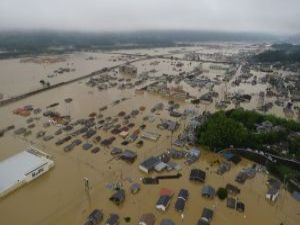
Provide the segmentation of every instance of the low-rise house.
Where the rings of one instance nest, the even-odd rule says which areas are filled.
[[[181,212],[181,214],[184,210],[186,201],[188,200],[189,194],[188,190],[184,189],[181,189],[178,195],[177,200],[175,204],[175,207],[176,211]]]
[[[196,148],[192,148],[187,154],[186,156],[187,160],[185,161],[185,165],[186,164],[190,165],[198,160],[199,160],[201,154],[200,150]]]
[[[179,171],[182,169],[180,165],[174,162],[170,161],[167,163],[167,169],[168,171],[175,170],[178,172]]]
[[[240,172],[239,172],[235,179],[235,181],[242,184],[246,182],[244,181],[246,181],[248,177],[246,173],[242,171]]]
[[[122,153],[123,152],[122,149],[117,147],[113,147],[111,151],[111,155],[118,155]]]
[[[272,188],[269,188],[266,194],[266,199],[272,202],[275,202],[277,199],[279,195],[279,189],[275,187],[270,187]]]
[[[278,198],[281,185],[280,181],[275,179],[271,179],[273,178],[269,179],[267,185],[268,183],[268,188],[269,188],[267,193],[266,194],[266,199],[272,202],[275,202],[277,199]]]
[[[119,223],[119,216],[116,214],[110,214],[110,217],[106,220],[105,225],[118,225]]]
[[[159,134],[154,133],[150,132],[147,132],[145,131],[143,132],[141,137],[144,139],[150,140],[153,141],[158,141],[158,139],[159,139],[161,135]]]
[[[245,211],[245,204],[239,201],[236,203],[236,210],[242,213],[243,212]]]
[[[169,205],[171,200],[171,196],[167,195],[161,195],[158,200],[156,204],[156,207],[157,209],[162,211],[166,211],[166,209],[167,209]]]
[[[212,219],[214,214],[213,210],[206,208],[204,208],[202,212],[202,214],[200,220],[198,221],[198,225],[208,224],[210,223]]]
[[[212,199],[213,197],[214,199],[215,194],[215,190],[212,186],[208,185],[205,185],[202,189],[202,196],[208,198]]]
[[[229,194],[236,195],[240,193],[240,189],[234,185],[230,184],[227,184],[225,188],[226,188],[226,189]]]
[[[120,159],[121,159],[129,163],[133,163],[136,159],[137,158],[137,154],[134,152],[130,150],[126,149],[125,151],[121,153]]]
[[[254,178],[256,174],[256,169],[254,168],[248,168],[244,170],[244,173],[246,173],[248,180],[250,178]]]
[[[233,198],[229,197],[228,199],[227,197],[227,207],[233,209],[237,208],[236,207],[236,200]]]
[[[160,122],[159,127],[161,127],[162,128],[170,131],[173,132],[177,130],[179,126],[178,122],[170,120],[161,120],[161,124]]]
[[[217,170],[217,174],[222,175],[227,172],[231,169],[231,164],[228,162],[222,162],[219,166]]]
[[[139,225],[154,225],[156,219],[154,214],[152,213],[146,213],[148,214],[143,214],[140,219],[139,221]]]
[[[139,169],[144,172],[148,174],[150,172],[154,170],[156,165],[157,165],[161,162],[157,157],[153,157],[153,156],[149,158],[144,161],[139,165]]]
[[[161,162],[158,163],[154,168],[154,169],[156,172],[160,172],[164,170],[168,167],[168,164],[165,163],[161,161]]]
[[[103,219],[103,214],[101,210],[97,209],[93,210],[91,214],[87,217],[85,224],[86,225],[96,225],[100,223]]]
[[[190,181],[201,182],[205,182],[206,174],[205,172],[199,169],[192,169],[190,175]]]
[[[118,190],[108,199],[117,205],[119,205],[124,202],[125,198],[125,191],[122,189]]]

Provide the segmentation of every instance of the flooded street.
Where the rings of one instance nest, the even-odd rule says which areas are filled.
[[[53,134],[59,127],[52,124],[46,129],[42,125],[50,119],[39,115],[40,119],[36,121],[31,135],[24,137],[10,131],[0,138],[0,161],[32,145],[54,157],[55,167],[41,177],[0,199],[0,224],[37,225],[71,224],[76,225],[84,224],[86,218],[94,208],[103,209],[105,221],[111,212],[120,215],[120,225],[137,224],[142,213],[155,213],[157,225],[164,218],[170,218],[177,224],[193,225],[197,223],[204,207],[214,208],[214,216],[211,225],[280,225],[298,225],[300,220],[300,205],[288,192],[282,189],[278,201],[273,205],[265,200],[266,184],[268,177],[266,173],[258,173],[255,178],[248,180],[242,185],[235,182],[235,177],[241,169],[252,166],[253,162],[244,159],[237,165],[233,165],[230,171],[221,176],[216,174],[217,166],[212,163],[217,160],[224,160],[221,156],[207,151],[201,146],[201,159],[190,166],[184,164],[184,160],[175,160],[182,168],[182,177],[174,180],[163,180],[157,185],[142,185],[140,192],[134,195],[130,193],[130,184],[141,183],[141,178],[147,176],[138,169],[140,162],[153,155],[159,155],[171,147],[171,132],[156,128],[161,119],[171,119],[179,122],[181,127],[172,135],[176,137],[184,129],[185,119],[171,118],[166,110],[155,113],[151,112],[151,108],[161,101],[166,107],[169,101],[173,100],[180,105],[179,110],[192,109],[200,113],[204,111],[216,111],[215,103],[224,99],[225,88],[229,94],[238,93],[249,94],[253,96],[250,102],[240,104],[245,109],[257,109],[259,93],[267,88],[269,84],[258,84],[254,87],[244,83],[237,87],[229,83],[227,88],[223,82],[212,89],[220,94],[211,104],[202,104],[196,105],[147,92],[136,94],[135,89],[154,81],[155,77],[161,77],[165,74],[176,75],[183,71],[190,74],[200,62],[193,61],[182,61],[184,65],[177,69],[172,59],[153,58],[131,63],[138,68],[138,74],[156,70],[149,73],[154,78],[134,88],[123,89],[112,87],[99,91],[97,87],[86,86],[88,79],[52,89],[7,105],[0,108],[0,128],[13,124],[18,128],[27,126],[26,118],[13,114],[14,109],[27,105],[45,110],[52,103],[60,103],[51,109],[70,116],[73,121],[88,117],[91,112],[100,113],[98,109],[107,105],[108,109],[102,112],[103,116],[116,118],[120,111],[128,113],[143,106],[147,108],[129,121],[136,125],[128,131],[132,132],[144,123],[145,131],[162,134],[157,143],[146,139],[142,148],[138,148],[135,143],[122,146],[124,139],[118,136],[110,148],[98,144],[101,150],[95,154],[85,150],[79,145],[69,152],[62,150],[66,145],[58,146],[54,143],[61,137],[56,137],[48,142],[36,138],[35,133],[44,129],[48,135]],[[202,52],[209,47],[200,46],[191,48],[140,49],[92,53],[77,53],[63,56],[66,61],[54,63],[44,63],[22,62],[18,59],[0,60],[0,92],[7,98],[41,88],[40,80],[44,79],[53,84],[69,80],[103,68],[121,64],[143,56],[125,56],[121,53],[155,55],[172,54],[180,58],[187,52]],[[204,184],[196,184],[188,181],[191,168],[198,168],[206,171],[206,183],[217,189],[231,183],[239,187],[241,191],[238,198],[245,203],[245,212],[241,213],[226,207],[226,201],[221,201],[216,197],[211,200],[201,197],[201,191]],[[160,189],[165,187],[174,190],[175,194],[167,211],[161,214],[155,207]],[[111,147],[119,147],[132,150],[137,153],[137,158],[133,164],[114,159],[110,153]],[[125,202],[120,206],[114,205],[109,199],[113,192],[107,186],[116,182],[122,183],[126,196]],[[189,189],[190,195],[184,213],[183,222],[180,213],[175,211],[174,206],[180,188]],[[202,62],[204,72],[200,75],[212,79],[218,76],[224,77],[225,70],[214,70],[209,68],[214,64]],[[193,96],[198,98],[208,91],[209,87],[193,88],[182,81],[178,84]],[[247,47],[236,45],[225,48],[204,52],[210,54],[224,51],[231,55]],[[61,67],[67,67],[75,70],[49,79],[48,75]],[[284,117],[283,108],[275,105],[268,113]],[[104,139],[112,136],[111,131],[97,130],[97,134]],[[107,74],[117,74],[118,78],[135,79],[119,73],[115,70]],[[84,177],[89,179],[91,186],[89,191],[85,190]],[[142,120],[146,116],[156,117],[154,122]],[[73,98],[71,103],[64,102],[65,98]],[[113,102],[123,98],[127,99],[117,104]],[[131,217],[130,223],[125,222],[124,217]],[[62,137],[69,135],[68,131],[63,131]],[[173,170],[161,174],[175,174]],[[235,108],[232,102],[227,109]],[[92,141],[82,139],[83,143]],[[232,65],[220,65],[228,68]],[[156,65],[153,61],[160,61]]]

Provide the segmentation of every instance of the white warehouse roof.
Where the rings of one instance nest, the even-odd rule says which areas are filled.
[[[30,149],[19,153],[8,158],[0,162],[0,197],[11,191],[19,186],[32,180],[50,169],[54,164],[53,160],[48,159],[49,156],[44,153],[34,149]]]

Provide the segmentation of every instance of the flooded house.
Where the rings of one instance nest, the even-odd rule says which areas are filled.
[[[187,199],[188,201],[189,194],[188,190],[185,189],[181,189],[178,194],[177,199],[175,205],[176,212],[177,211],[181,213],[184,211],[185,206]]]
[[[226,205],[226,206],[231,209],[235,209],[236,207],[236,200],[234,198],[231,197],[227,198]]]
[[[122,189],[120,189],[116,191],[109,199],[111,201],[115,204],[119,206],[119,205],[123,203],[125,199],[125,191]]]
[[[168,195],[161,195],[158,200],[156,204],[156,208],[161,211],[166,211],[166,210],[168,207],[170,203],[171,199],[172,196]]]
[[[199,182],[203,182],[201,183],[205,182],[206,174],[203,170],[197,169],[192,169],[190,173],[189,181],[190,179],[190,181]]]
[[[153,156],[145,160],[139,165],[139,169],[142,171],[146,173],[150,173],[151,171],[155,170],[155,167],[161,162],[157,157],[153,157]]]
[[[109,218],[106,220],[105,225],[118,225],[119,223],[119,215],[115,214],[110,214]]]
[[[212,221],[214,213],[213,210],[212,210],[208,208],[204,208],[202,212],[202,214],[200,219],[197,224],[198,225],[205,225],[210,224],[211,220]]]
[[[101,210],[97,209],[93,210],[91,214],[87,217],[85,224],[86,225],[96,225],[100,223],[103,219],[103,214]]]
[[[133,163],[136,159],[137,158],[137,154],[134,152],[130,150],[127,149],[125,150],[121,153],[120,158],[121,159],[129,163]]]
[[[246,172],[242,171],[238,173],[235,179],[235,181],[241,184],[245,183],[246,179],[247,181],[248,176]]]
[[[210,199],[214,198],[215,194],[215,190],[212,186],[208,185],[204,185],[206,186],[203,186],[201,193],[202,197],[208,198]]]
[[[271,202],[275,202],[278,199],[281,185],[280,181],[275,179],[269,179],[267,183],[268,185],[268,190],[265,197],[267,198],[265,199]]]
[[[189,151],[188,152],[185,157],[186,157],[186,159],[185,164],[190,165],[199,160],[200,159],[201,151],[198,149],[194,147],[195,148],[193,148]]]
[[[227,184],[225,188],[229,194],[236,195],[240,193],[240,189],[236,186],[231,184]]]

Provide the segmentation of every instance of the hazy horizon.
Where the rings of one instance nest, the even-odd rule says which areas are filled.
[[[153,0],[149,1],[133,0],[88,0],[84,1],[76,0],[42,0],[0,0],[0,31],[13,31],[17,30],[28,31],[48,30],[53,31],[86,32],[130,32],[156,30],[160,31],[165,30],[200,31],[225,32],[248,32],[287,35],[300,34],[300,1],[296,0],[288,0],[284,1],[276,0],[254,0],[250,1],[240,0],[191,0],[187,1],[177,0]]]

